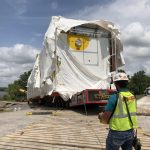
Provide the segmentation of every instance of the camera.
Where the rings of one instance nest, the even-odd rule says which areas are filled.
[[[141,146],[142,146],[140,142],[140,139],[135,136],[133,141],[132,146],[133,146],[135,150],[141,150]]]

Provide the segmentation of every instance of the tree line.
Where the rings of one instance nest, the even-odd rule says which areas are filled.
[[[30,71],[25,72],[19,76],[19,79],[14,81],[13,83],[9,84],[7,90],[6,88],[6,92],[7,94],[2,97],[4,98],[2,99],[7,100],[22,101],[26,99],[27,99],[26,94],[26,93],[20,91],[20,89],[27,91],[27,82],[29,77],[31,73],[31,69]]]
[[[6,91],[7,87],[0,87],[0,91]]]
[[[143,71],[138,71],[138,72],[133,74],[133,76],[129,77],[129,81],[130,79],[129,84],[129,88],[133,93],[137,95],[144,94],[145,89],[148,87],[150,87],[150,76],[146,75],[145,71],[141,70]]]
[[[6,100],[10,100],[21,101],[26,99],[26,93],[21,92],[20,89],[22,89],[26,91],[27,89],[27,82],[29,75],[30,77],[31,71],[32,70],[25,72],[21,75],[20,75],[19,79],[14,81],[13,83],[9,84],[7,89],[5,89],[7,93],[8,94],[4,95],[3,99]],[[148,87],[150,87],[150,76],[146,75],[147,74],[143,71],[139,71],[135,73],[134,72],[133,76],[129,76],[129,90],[133,92],[133,93],[137,95],[144,94],[144,90]]]

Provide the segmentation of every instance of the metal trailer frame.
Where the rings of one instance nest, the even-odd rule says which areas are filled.
[[[110,96],[110,95],[115,93],[115,91],[110,89],[86,89],[81,92],[79,92],[73,95],[73,97],[71,98],[69,106],[72,107],[82,105],[92,105],[105,106],[107,103]]]

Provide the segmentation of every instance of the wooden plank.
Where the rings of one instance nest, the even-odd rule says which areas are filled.
[[[69,111],[59,111],[59,115],[53,116],[52,115],[48,116],[46,114],[46,117],[40,121],[31,124],[25,128],[21,130],[19,130],[15,133],[2,137],[0,137],[0,149],[4,149],[2,148],[13,150],[11,149],[20,150],[32,150],[36,149],[41,150],[47,150],[51,149],[56,150],[82,150],[86,150],[105,149],[105,143],[108,131],[107,128],[109,127],[106,125],[100,124],[97,118],[97,116],[92,116],[84,117],[86,116],[72,111],[67,110]],[[142,145],[142,150],[148,150],[150,149],[150,145],[149,143],[150,137],[145,135],[143,131],[139,129],[138,136],[140,137]]]

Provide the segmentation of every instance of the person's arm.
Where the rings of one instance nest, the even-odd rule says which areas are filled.
[[[116,94],[112,95],[111,95],[106,106],[105,107],[105,111],[101,113],[99,113],[98,117],[101,123],[108,124],[112,113],[114,110],[116,102],[117,96],[116,98]]]
[[[106,112],[99,113],[98,117],[101,123],[108,124],[109,122],[110,117],[112,113],[112,111],[104,111]]]

